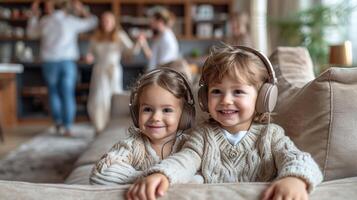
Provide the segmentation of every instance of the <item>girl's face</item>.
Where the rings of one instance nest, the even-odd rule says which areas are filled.
[[[208,109],[210,114],[212,118],[218,122],[221,126],[223,128],[231,133],[236,133],[240,131],[248,130],[253,119],[255,114],[255,107],[257,96],[257,90],[252,85],[243,84],[226,76],[222,79],[221,83],[209,84],[208,91]]]
[[[104,31],[106,32],[110,32],[114,30],[116,25],[115,18],[115,16],[113,14],[109,13],[104,13],[101,18],[101,25]]]
[[[142,93],[139,98],[139,127],[142,133],[148,137],[152,143],[160,143],[162,144],[170,140],[175,138],[179,123],[182,112],[183,104],[182,100],[177,98],[171,93],[165,89],[157,85],[150,85],[145,87]]]

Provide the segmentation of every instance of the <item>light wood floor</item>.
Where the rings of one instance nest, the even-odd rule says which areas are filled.
[[[4,142],[0,142],[0,159],[2,158],[8,153],[12,150],[16,149],[18,146],[27,141],[33,137],[49,127],[50,125],[46,123],[44,124],[32,124],[20,125],[14,128],[9,128],[4,130]]]

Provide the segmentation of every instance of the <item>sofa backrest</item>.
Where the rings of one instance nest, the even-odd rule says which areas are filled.
[[[314,80],[311,68],[311,61],[306,50],[299,48],[293,48],[279,48],[273,54],[271,59],[278,77],[279,93],[278,102],[275,111],[277,115],[273,117],[274,122],[282,126],[286,132],[299,148],[310,153],[317,162],[323,172],[325,180],[337,179],[346,177],[357,176],[357,146],[356,148],[357,139],[357,68],[330,68]]]

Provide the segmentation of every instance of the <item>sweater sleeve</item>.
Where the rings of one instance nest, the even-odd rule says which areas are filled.
[[[136,170],[132,165],[133,152],[130,149],[130,144],[124,142],[128,141],[124,141],[118,143],[112,147],[112,149],[101,158],[97,163],[93,169],[90,178],[90,183],[93,184],[105,185],[124,184],[128,184],[132,183],[140,176],[142,176],[143,172]]]
[[[161,173],[165,175],[169,180],[170,184],[181,183],[187,183],[192,180],[194,176],[197,172],[201,166],[201,159],[203,154],[204,140],[200,131],[194,130],[188,140],[184,144],[180,151],[165,159],[158,164],[151,168],[146,172],[146,175],[156,173]]]
[[[95,28],[97,25],[98,24],[98,20],[96,16],[95,15],[91,15],[85,18],[80,18],[73,16],[69,16],[68,24],[69,23],[70,23],[74,30],[78,33],[86,32],[91,30]]]
[[[309,153],[303,152],[298,149],[290,139],[289,137],[285,136],[284,131],[280,126],[272,124],[273,131],[271,147],[273,156],[278,170],[278,179],[290,176],[297,177],[303,179],[307,183],[308,187],[308,191],[310,192],[314,189],[316,185],[322,182],[323,177],[318,165],[313,159]]]

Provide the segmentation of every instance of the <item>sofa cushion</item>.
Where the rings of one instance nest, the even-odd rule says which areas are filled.
[[[75,200],[79,199],[94,200],[102,199],[111,200],[119,200],[123,199],[128,187],[127,185],[121,186],[104,186],[82,185],[47,184],[40,184],[10,181],[0,181],[0,199],[12,199],[55,200]],[[195,199],[199,200],[212,199],[232,199],[233,196],[237,199],[260,199],[260,196],[263,191],[268,185],[268,183],[229,183],[225,184],[180,184],[172,186],[161,200],[178,199]],[[353,199],[357,196],[356,183],[357,185],[357,177],[354,178],[344,179],[322,183],[316,187],[316,190],[309,196],[309,200],[332,199],[336,200]]]
[[[71,173],[66,179],[64,183],[67,184],[87,185],[89,185],[89,178],[92,170],[94,166],[94,164],[90,164],[86,165],[83,165],[78,167],[74,169]]]
[[[100,134],[97,137],[88,147],[87,149],[76,162],[74,166],[77,167],[82,165],[93,164],[99,160],[105,153],[109,151],[110,148],[120,140],[125,138],[126,137],[128,133],[127,128],[132,124],[131,119],[130,117],[125,117],[123,116],[122,118],[116,119],[111,120],[105,130]]]
[[[274,122],[282,126],[299,148],[312,154],[313,158],[316,160],[323,172],[325,180],[337,179],[346,177],[357,176],[357,161],[355,157],[357,150],[355,146],[357,142],[357,106],[357,68],[331,68],[312,81],[301,87],[302,81],[290,81],[285,77],[293,77],[284,73],[288,72],[283,68],[290,65],[282,63],[276,64],[274,59],[272,59],[274,67],[278,73],[279,87],[280,92],[277,105],[275,111],[277,115],[273,116]],[[297,65],[296,67],[302,68],[293,73],[298,72],[306,66]],[[285,54],[281,51],[275,54]],[[311,78],[310,74],[305,81]],[[284,61],[289,63],[289,59]],[[303,77],[298,80],[304,80]],[[297,76],[302,75],[300,72]]]
[[[304,86],[308,82],[315,78],[314,73],[313,66],[311,58],[307,49],[303,47],[278,47],[269,58],[271,62],[275,66],[275,70],[277,74],[278,81],[281,81],[294,87],[300,88]],[[280,89],[279,92],[283,92]]]

